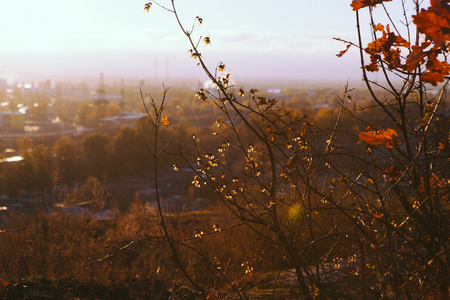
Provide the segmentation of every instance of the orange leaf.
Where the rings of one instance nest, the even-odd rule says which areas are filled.
[[[445,79],[445,75],[439,72],[425,72],[420,76],[420,80],[423,82],[427,82],[432,84],[433,86],[437,86],[438,83],[444,81]]]
[[[347,48],[341,51],[337,54],[336,55],[336,56],[341,57],[344,55],[351,46],[351,44],[349,44],[345,47]]]
[[[382,31],[383,35],[367,45],[368,46],[364,49],[366,53],[370,55],[371,64],[364,66],[365,69],[370,72],[377,72],[380,68],[376,65],[380,61],[385,61],[388,65],[389,69],[401,68],[405,69],[401,62],[401,51],[400,47],[409,48],[410,44],[403,38],[390,31],[389,24],[385,26],[378,24],[373,27],[375,31]]]
[[[430,43],[422,43],[422,46],[414,45],[411,47],[412,51],[407,57],[407,60],[404,68],[408,71],[411,72],[415,70],[420,64],[424,63],[426,55],[428,54],[423,50],[430,45],[428,44]]]
[[[397,147],[400,143],[398,140],[398,135],[394,129],[389,128],[386,130],[381,129],[378,131],[360,132],[358,136],[360,140],[362,140],[371,145],[384,145],[388,148],[393,148]]]
[[[375,6],[376,4],[380,4],[384,2],[389,2],[393,0],[353,0],[351,4],[351,6],[355,12],[362,8],[370,6]]]
[[[378,65],[376,63],[372,63],[363,67],[365,68],[365,69],[370,72],[377,72],[379,69]]]
[[[428,38],[433,39],[435,44],[439,47],[444,45],[446,41],[450,40],[450,10],[448,10],[448,6],[444,7],[442,6],[447,4],[441,4],[442,1],[432,1],[429,10],[422,9],[417,15],[413,16],[413,21],[417,28],[420,33],[426,34]]]
[[[433,173],[431,177],[431,178],[428,179],[429,181],[430,186],[429,187],[431,190],[436,188],[441,187],[444,185],[445,181],[444,179],[440,178],[435,174]],[[420,179],[421,180],[421,184],[419,185],[418,189],[420,193],[424,193],[426,191],[425,186],[425,180],[422,176]]]
[[[404,39],[404,38],[400,36],[396,36],[395,44],[399,46],[403,46],[407,48],[411,45]]]
[[[441,61],[438,60],[435,55],[430,55],[426,64],[427,71],[423,73],[420,77],[421,81],[430,83],[435,86],[440,82],[444,81],[446,75],[450,74],[450,66],[447,62]]]
[[[393,182],[397,181],[402,174],[403,172],[400,166],[397,164],[398,165],[391,166],[386,169],[387,170],[382,171],[382,173],[388,175],[389,177],[389,182]]]
[[[384,145],[388,148],[393,148],[398,147],[399,143],[400,144],[399,140],[398,135],[394,129],[389,128],[386,130],[380,130],[384,138]]]
[[[373,30],[376,31],[384,31],[384,26],[382,24],[378,23],[378,24],[373,26]]]
[[[383,144],[383,136],[380,134],[378,134],[374,131],[370,131],[368,132],[360,132],[358,136],[360,140],[364,141],[369,144],[372,145],[378,145]]]
[[[384,217],[384,214],[373,214],[373,218],[376,219],[380,219]]]

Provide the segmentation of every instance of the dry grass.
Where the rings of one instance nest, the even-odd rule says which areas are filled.
[[[103,287],[103,296],[114,290],[139,286],[138,282],[163,282],[167,287],[184,285],[185,279],[173,261],[172,256],[165,243],[154,237],[161,236],[158,217],[137,200],[130,207],[129,211],[122,213],[111,219],[98,221],[84,215],[72,215],[59,212],[27,214],[12,211],[3,221],[6,228],[16,228],[27,227],[24,230],[0,234],[0,281],[5,286],[4,293],[11,290],[11,283],[27,283],[46,291],[45,283],[52,283],[56,286],[71,284],[75,289],[89,286],[93,287],[98,286]],[[283,266],[279,250],[271,243],[257,235],[244,225],[232,229],[214,233],[213,224],[219,224],[224,229],[236,223],[232,217],[216,206],[215,210],[196,213],[167,214],[166,220],[174,238],[206,255],[199,255],[187,247],[178,244],[178,254],[192,278],[211,291],[228,290],[228,283],[214,269],[211,263],[222,271],[231,282],[248,282],[257,273],[270,270],[276,270]],[[213,234],[193,239],[196,230]],[[118,250],[133,241],[139,241],[124,250]],[[143,289],[157,289],[146,284],[141,284]]]

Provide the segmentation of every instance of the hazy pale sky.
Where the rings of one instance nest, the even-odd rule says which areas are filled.
[[[174,16],[154,4],[149,13],[144,11],[145,0],[82,0],[72,1],[50,0],[23,0],[19,1],[3,1],[0,10],[0,78],[24,81],[47,79],[97,78],[102,71],[106,78],[146,78],[155,79],[191,77],[205,77],[187,52],[190,48],[187,40],[177,26]],[[353,48],[342,58],[335,57],[337,53],[345,48],[344,44],[333,40],[333,36],[356,42],[355,16],[350,6],[351,0],[324,0],[320,1],[292,0],[273,1],[263,0],[230,0],[226,1],[208,0],[176,0],[177,9],[186,27],[191,28],[197,15],[204,19],[203,25],[195,29],[195,36],[210,35],[212,46],[201,46],[202,55],[211,67],[215,67],[218,61],[223,61],[234,78],[270,78],[300,80],[345,80],[360,78],[357,51]],[[399,1],[385,4],[397,8]],[[161,0],[160,3],[169,5],[171,1]]]

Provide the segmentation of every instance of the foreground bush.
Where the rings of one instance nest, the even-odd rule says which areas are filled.
[[[419,1],[396,1],[402,10],[401,21],[394,19],[385,1],[354,0],[351,4],[356,16],[358,42],[344,41],[346,48],[337,55],[342,57],[352,45],[359,50],[363,81],[371,96],[372,104],[358,108],[380,116],[377,122],[371,123],[354,115],[345,103],[353,101],[352,89],[346,86],[342,95],[336,96],[340,110],[334,125],[311,122],[309,117],[282,107],[277,100],[258,95],[258,90],[234,86],[223,62],[210,69],[203,59],[200,42],[211,46],[210,34],[195,36],[197,25],[184,28],[173,0],[167,6],[153,0],[144,6],[148,12],[154,2],[173,16],[190,45],[189,53],[216,87],[217,91],[201,89],[196,94],[200,100],[213,103],[220,113],[215,134],[223,139],[221,146],[202,150],[193,136],[194,151],[180,150],[180,154],[197,174],[191,182],[196,187],[207,185],[213,189],[229,211],[256,233],[280,249],[280,257],[286,257],[287,265],[295,270],[299,290],[307,300],[315,297],[332,298],[340,294],[344,297],[385,298],[449,297],[450,278],[449,247],[450,201],[449,184],[449,118],[445,105],[450,69],[447,59],[448,55],[450,5],[445,1],[432,0],[429,8],[423,10]],[[203,298],[207,297],[202,284],[186,271],[186,264],[179,253],[183,247],[176,240],[176,235],[165,228],[164,213],[159,212],[163,233],[179,268]],[[170,117],[164,115],[164,97],[159,105],[153,98],[149,118],[156,129],[170,124]],[[356,133],[345,127],[341,121],[345,111],[365,126]],[[366,46],[360,20],[362,11],[367,11],[370,25],[367,36],[372,39]],[[376,23],[375,12],[380,6],[390,24]],[[380,83],[371,79],[370,73],[381,72],[384,82]],[[197,247],[197,255],[211,258],[212,254]],[[155,160],[164,149],[155,147],[152,153]],[[198,16],[194,19],[199,26],[205,21]],[[241,300],[247,296],[234,287]],[[439,85],[433,93],[427,91]],[[199,232],[195,236],[199,238],[205,234]],[[155,146],[158,139],[155,133]]]

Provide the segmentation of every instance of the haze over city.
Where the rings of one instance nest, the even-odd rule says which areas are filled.
[[[148,14],[144,10],[145,1],[138,0],[88,1],[63,2],[52,0],[38,2],[28,0],[3,2],[0,14],[1,31],[0,62],[0,78],[19,82],[44,80],[97,79],[100,73],[104,72],[106,78],[148,78],[160,80],[179,78],[196,78],[205,77],[187,53],[189,46],[172,15],[155,5]],[[195,0],[186,4],[180,1],[176,4],[185,26],[190,27],[197,15],[204,19],[204,24],[196,29],[195,34],[211,36],[211,46],[202,46],[203,56],[212,68],[221,60],[225,63],[229,72],[233,74],[235,79],[285,79],[305,81],[357,80],[361,78],[356,49],[350,48],[348,55],[339,58],[335,55],[345,48],[344,44],[332,39],[336,37],[356,41],[355,16],[349,5],[350,1],[288,1],[275,5],[270,1],[243,1],[232,0],[227,2]],[[386,3],[395,10],[399,4]],[[167,5],[170,1],[160,2]]]

